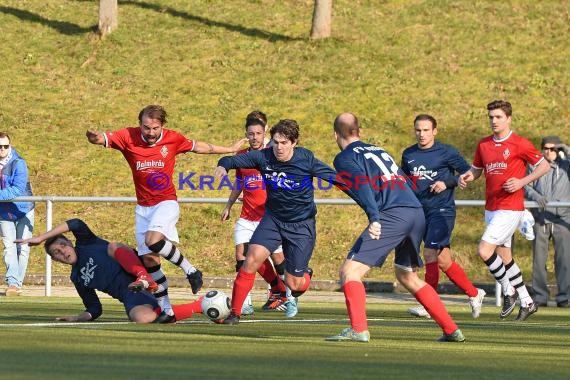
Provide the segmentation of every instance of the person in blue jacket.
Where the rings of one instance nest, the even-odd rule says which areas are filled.
[[[33,232],[34,222],[34,202],[0,202],[0,233],[4,246],[3,256],[6,268],[6,274],[5,278],[7,285],[5,296],[17,296],[21,294],[29,257],[30,249],[26,244],[20,245],[14,244],[15,239],[31,237]],[[10,200],[20,196],[33,196],[28,177],[28,170],[26,162],[11,145],[9,134],[0,131],[0,200]]]

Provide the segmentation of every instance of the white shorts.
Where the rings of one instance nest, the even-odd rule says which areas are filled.
[[[234,237],[235,245],[244,244],[249,242],[255,230],[260,222],[258,221],[253,221],[242,218],[239,218],[235,224],[234,233]],[[282,247],[280,246],[272,253],[278,253],[282,252]]]
[[[135,209],[135,230],[138,254],[141,256],[152,252],[145,244],[145,235],[147,231],[154,231],[162,233],[167,239],[175,243],[179,243],[179,239],[176,227],[180,213],[178,201],[168,200],[159,203],[153,206],[148,207],[137,205]]]
[[[485,220],[486,228],[482,238],[483,241],[498,246],[511,247],[511,240],[513,235],[517,229],[525,211],[502,210],[490,211],[485,210]]]

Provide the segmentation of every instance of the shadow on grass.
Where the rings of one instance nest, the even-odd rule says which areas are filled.
[[[51,20],[43,17],[35,13],[29,12],[29,11],[11,7],[0,6],[0,12],[14,16],[23,21],[37,23],[52,28],[65,35],[77,35],[97,31],[98,26],[94,25],[89,27],[82,27],[76,24],[65,21]]]
[[[271,42],[282,41],[291,41],[304,40],[301,38],[297,38],[270,32],[255,28],[251,28],[212,20],[168,7],[163,6],[151,3],[131,0],[118,1],[120,5],[129,5],[151,10],[160,13],[164,13],[187,20],[198,22],[207,26],[214,27],[223,28],[230,31],[237,32],[250,37],[266,39]]]

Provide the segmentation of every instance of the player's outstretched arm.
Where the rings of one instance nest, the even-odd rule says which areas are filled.
[[[221,154],[234,153],[240,150],[243,145],[248,141],[245,137],[236,142],[230,146],[226,147],[214,145],[210,143],[206,142],[199,141],[195,141],[193,152],[200,154]]]
[[[102,145],[106,144],[105,143],[105,139],[104,134],[96,131],[88,130],[86,132],[86,136],[88,140],[91,144]]]
[[[40,244],[49,238],[69,231],[69,227],[67,223],[68,222],[64,222],[52,229],[38,236],[26,239],[18,239],[14,240],[14,243],[21,244],[27,244],[31,246],[36,246]]]

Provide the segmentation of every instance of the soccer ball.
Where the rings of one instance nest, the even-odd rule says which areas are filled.
[[[224,292],[217,290],[212,290],[207,292],[203,298],[201,304],[203,313],[209,318],[214,321],[218,321],[227,318],[230,314],[231,310],[231,306],[230,299]]]

